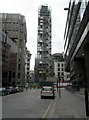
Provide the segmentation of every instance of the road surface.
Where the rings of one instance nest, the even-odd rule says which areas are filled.
[[[2,118],[45,118],[45,117],[48,113],[49,112],[54,101],[53,99],[41,99],[40,96],[40,89],[31,89],[33,90],[28,89],[30,90],[25,90],[24,92],[13,94],[5,96],[2,99]]]

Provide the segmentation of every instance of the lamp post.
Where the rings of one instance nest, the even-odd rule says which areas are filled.
[[[58,91],[58,77],[57,79],[57,93]]]
[[[60,85],[60,78],[61,77],[57,76],[57,92],[59,95],[60,98],[61,96]]]
[[[61,80],[59,76],[58,78],[59,88],[58,86],[59,90],[59,97],[61,97],[60,85],[60,80]]]

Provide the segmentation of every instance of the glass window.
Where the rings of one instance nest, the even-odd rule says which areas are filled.
[[[62,67],[65,65],[62,63],[61,66]]]
[[[20,73],[18,73],[18,78],[20,78]]]
[[[64,71],[64,68],[61,68],[62,71]]]
[[[60,71],[60,68],[58,68],[58,71]]]
[[[27,70],[29,70],[29,67],[27,67]]]
[[[64,72],[62,72],[61,74],[62,78],[64,76]]]
[[[58,67],[60,67],[60,63],[58,63]]]
[[[21,64],[19,64],[18,67],[19,71],[21,67]]]
[[[15,72],[13,72],[13,78],[15,78]]]
[[[29,72],[26,73],[29,74]]]
[[[29,63],[27,63],[27,66],[29,66]]]

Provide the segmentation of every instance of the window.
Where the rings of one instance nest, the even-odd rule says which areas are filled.
[[[64,71],[64,68],[61,68],[62,71]]]
[[[15,72],[13,72],[13,78],[15,78]]]
[[[26,73],[29,74],[29,72]]]
[[[31,59],[27,59],[28,63],[30,60]]]
[[[29,67],[27,67],[27,70],[29,70]]]
[[[60,68],[58,68],[58,71],[60,71]]]
[[[62,77],[64,76],[64,72],[61,73]]]
[[[65,65],[62,63],[61,66],[62,67]]]
[[[60,67],[60,63],[58,63],[58,67]]]
[[[18,67],[19,71],[21,67],[21,64],[19,64]]]
[[[20,73],[18,73],[18,78],[20,78]]]
[[[29,66],[29,63],[27,63],[27,66]]]

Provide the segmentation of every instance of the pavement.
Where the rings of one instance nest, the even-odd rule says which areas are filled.
[[[71,92],[67,90],[62,88],[60,91],[61,95],[59,97],[59,93],[56,93],[56,97],[53,104],[49,114],[47,118],[85,118],[88,120],[89,120],[89,119],[87,116],[86,118],[85,108],[85,103],[84,94],[80,94],[79,92]]]

